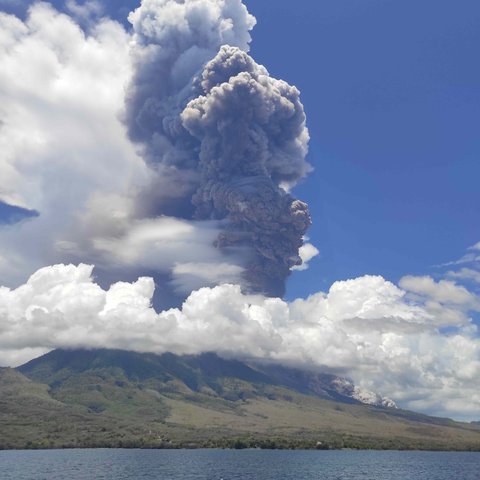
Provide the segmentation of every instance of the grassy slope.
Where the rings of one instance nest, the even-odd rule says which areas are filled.
[[[109,351],[107,358],[92,355],[89,362],[84,358],[77,363],[77,358],[48,357],[23,369],[35,382],[13,369],[0,369],[0,447],[121,446],[171,447],[178,446],[275,446],[300,447],[315,447],[317,442],[334,447],[460,449],[480,449],[480,427],[398,410],[392,410],[332,401],[305,394],[283,386],[265,383],[266,379],[239,362],[231,364],[208,357],[194,361],[177,357],[138,356],[125,358],[120,352],[117,357]],[[158,362],[167,363],[160,369]]]

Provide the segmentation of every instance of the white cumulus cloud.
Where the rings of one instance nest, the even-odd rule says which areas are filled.
[[[309,269],[309,262],[314,258],[320,254],[319,250],[311,243],[304,243],[299,250],[299,255],[301,259],[302,263],[300,265],[292,267],[292,270],[296,270],[301,271]]]
[[[90,200],[96,195],[108,196],[114,193],[127,200],[145,182],[146,168],[126,138],[122,124],[117,117],[123,102],[125,85],[130,77],[129,36],[119,24],[108,20],[102,20],[86,35],[70,17],[59,13],[46,3],[36,3],[30,9],[25,22],[12,15],[0,14],[0,138],[2,157],[0,164],[0,201],[38,211],[40,215],[30,221],[2,229],[0,247],[7,264],[0,267],[0,277],[3,282],[15,283],[38,267],[62,259],[65,253],[57,248],[69,244],[78,250],[91,231],[81,226],[82,216],[87,214]]]
[[[450,271],[446,273],[446,276],[454,279],[472,281],[480,284],[480,271],[469,268],[463,268],[458,271]]]
[[[452,281],[448,280],[441,280],[437,282],[430,276],[405,276],[400,281],[400,286],[405,289],[413,293],[433,300],[442,304],[446,304],[462,306],[469,309],[480,310],[480,302],[478,297],[470,292],[463,286],[459,285]]]
[[[31,276],[26,283],[15,289],[0,287],[0,362],[6,364],[17,363],[54,348],[105,347],[159,353],[169,351],[181,354],[214,351],[227,356],[261,359],[351,375],[362,388],[379,392],[394,399],[403,407],[460,418],[475,418],[480,407],[480,342],[476,326],[471,322],[466,322],[449,334],[442,334],[426,300],[412,300],[404,290],[378,276],[368,276],[334,283],[328,292],[321,292],[289,303],[281,299],[242,294],[239,286],[227,284],[192,292],[180,309],[170,309],[158,313],[150,306],[155,284],[151,278],[143,277],[134,282],[117,282],[105,290],[94,282],[92,266],[81,264],[77,266],[61,264],[41,269]],[[207,269],[208,265],[186,265],[185,271]]]

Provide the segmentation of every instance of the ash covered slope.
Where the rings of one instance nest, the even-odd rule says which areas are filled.
[[[383,397],[377,393],[362,389],[354,384],[351,380],[347,378],[325,373],[319,373],[292,368],[285,367],[280,365],[265,365],[257,364],[255,368],[266,374],[277,383],[307,394],[312,394],[319,397],[347,403],[360,403],[379,407],[392,408],[397,408],[395,402],[387,397]]]

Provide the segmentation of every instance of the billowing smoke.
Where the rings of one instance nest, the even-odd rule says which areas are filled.
[[[132,80],[127,92],[125,120],[130,138],[139,144],[141,154],[156,174],[151,181],[151,189],[143,194],[139,207],[143,215],[163,214],[186,218],[193,217],[194,208],[191,199],[199,183],[198,160],[200,142],[186,131],[182,124],[180,116],[188,101],[201,93],[193,84],[195,76],[202,70],[204,64],[216,55],[220,46],[227,43],[247,51],[251,39],[249,33],[256,21],[247,11],[241,0],[144,0],[139,8],[128,16],[134,31],[131,53],[134,72]]]
[[[306,204],[293,198],[287,191],[311,168],[305,161],[308,139],[304,111],[296,88],[273,78],[247,54],[251,30],[256,22],[240,0],[144,0],[141,6],[129,16],[134,28],[133,60],[135,71],[127,96],[125,119],[131,139],[138,143],[141,153],[154,173],[150,186],[141,194],[137,207],[139,215],[152,216],[169,215],[189,220],[216,220],[221,230],[214,244],[227,260],[227,264],[239,264],[243,269],[242,282],[245,290],[275,296],[283,296],[285,280],[293,267],[302,263],[298,252],[311,219]]]

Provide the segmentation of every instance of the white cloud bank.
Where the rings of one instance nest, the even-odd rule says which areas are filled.
[[[264,359],[351,375],[360,386],[387,395],[404,407],[436,414],[469,419],[477,418],[480,407],[480,340],[475,326],[464,313],[454,318],[454,329],[450,334],[441,333],[442,328],[451,326],[449,315],[438,316],[438,305],[432,310],[430,301],[441,302],[435,289],[442,291],[441,283],[432,281],[424,299],[411,301],[407,292],[378,276],[368,276],[334,283],[327,293],[320,293],[289,303],[277,298],[242,295],[239,286],[227,284],[192,292],[180,309],[171,309],[158,313],[150,306],[155,284],[152,279],[144,277],[133,283],[117,282],[105,291],[92,278],[92,265],[62,265],[43,268],[32,275],[27,282],[16,289],[0,288],[0,364],[17,364],[53,348],[104,347],[159,353],[169,351],[181,354],[214,351],[227,356]],[[458,298],[447,295],[445,300],[457,302]],[[469,309],[465,302],[459,308]]]
[[[46,3],[36,3],[30,9],[26,21],[21,20],[12,15],[0,14],[0,147],[2,154],[0,165],[0,201],[39,211],[38,218],[10,227],[3,226],[0,238],[0,250],[6,261],[0,268],[0,278],[5,283],[17,283],[38,267],[63,260],[69,251],[92,254],[90,236],[108,231],[109,224],[127,220],[131,209],[131,197],[146,181],[146,168],[126,138],[122,124],[117,117],[123,102],[125,85],[131,74],[128,45],[130,37],[118,23],[108,20],[100,20],[87,36],[71,17],[59,13]],[[110,198],[116,198],[113,210]],[[109,223],[102,221],[108,215]]]

